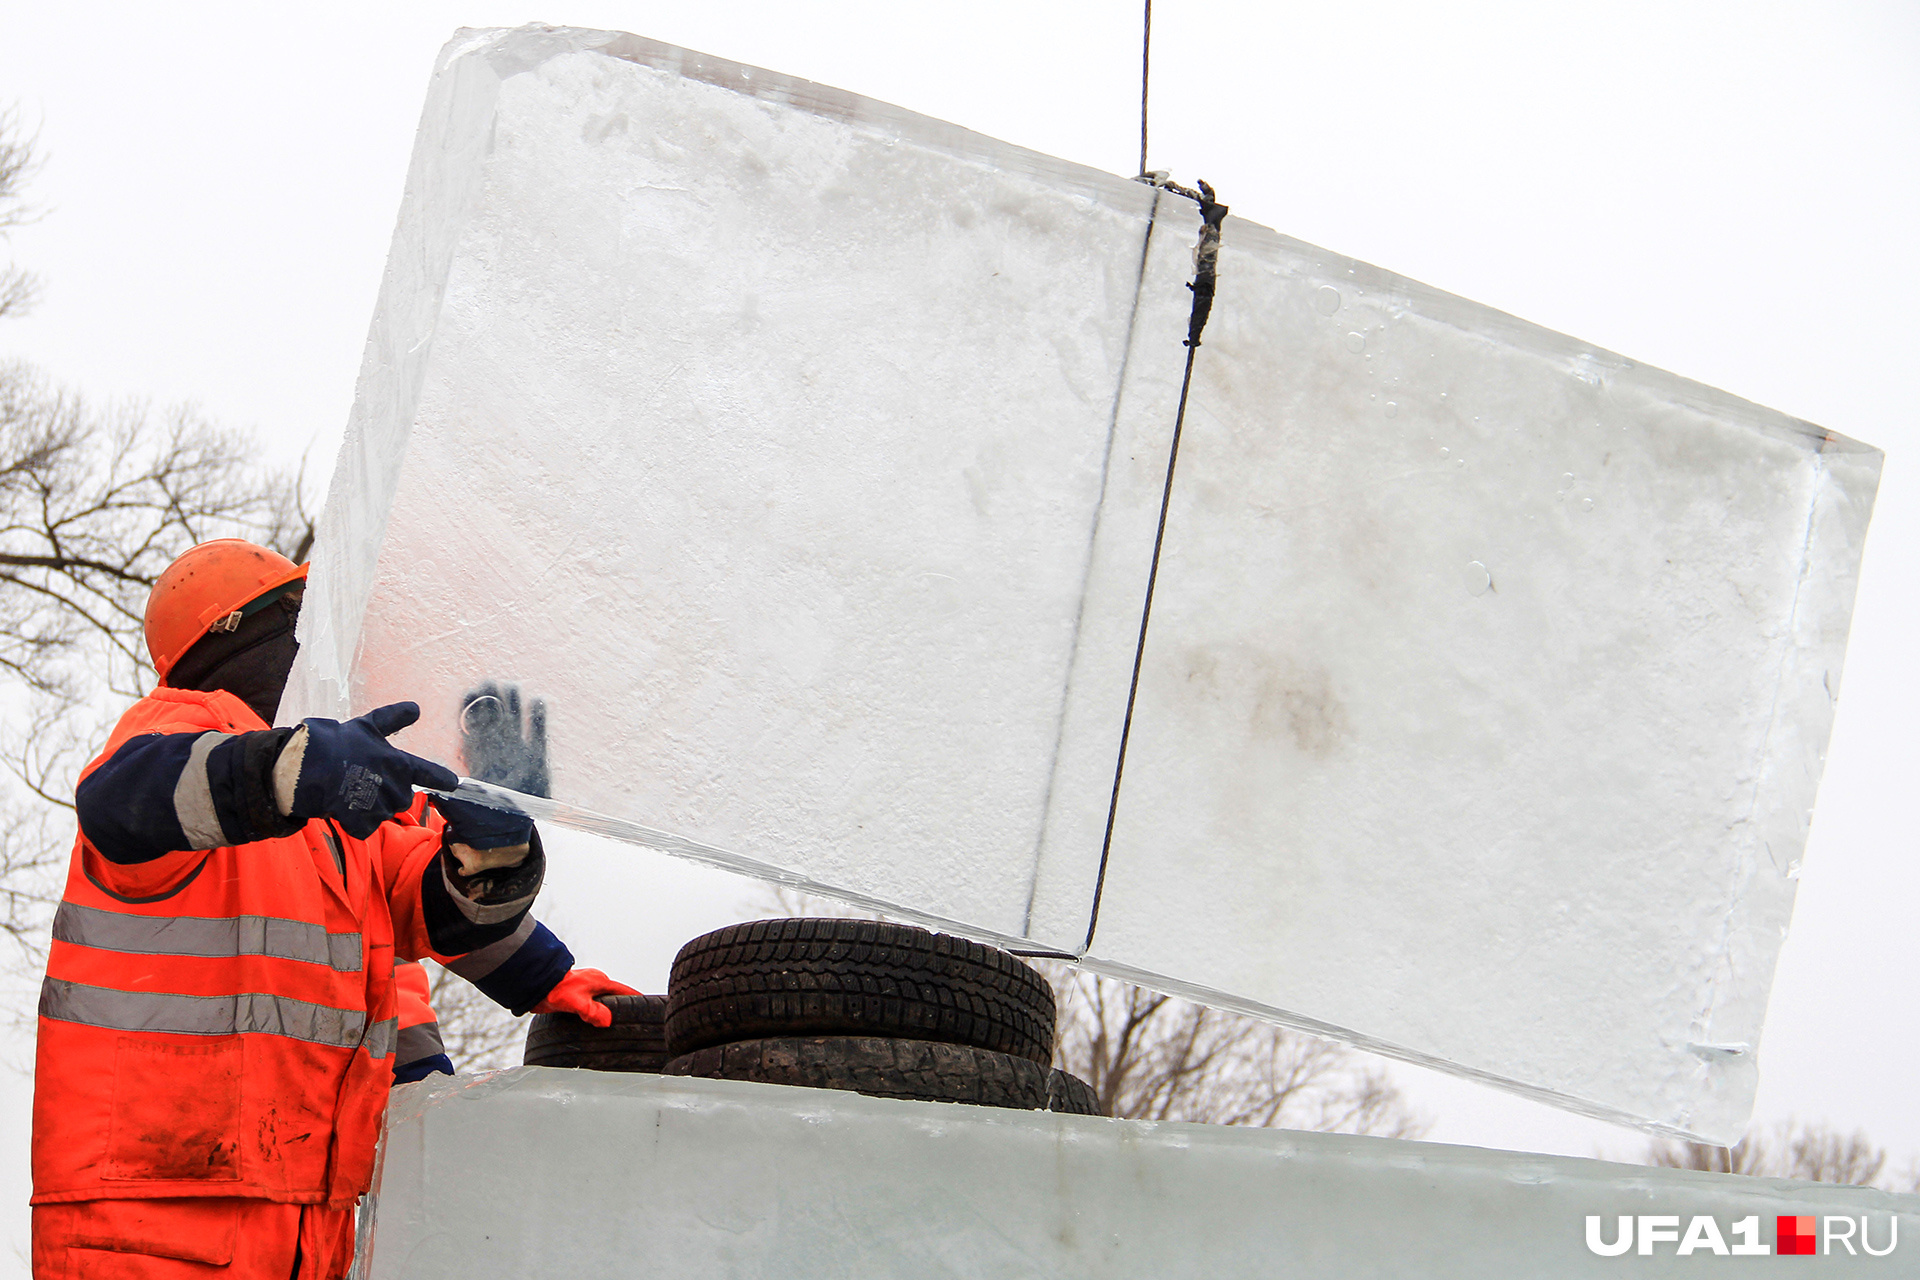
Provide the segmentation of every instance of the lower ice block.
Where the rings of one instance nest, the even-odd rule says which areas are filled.
[[[614,1276],[668,1280],[820,1278],[1018,1280],[1284,1276],[1291,1280],[1565,1280],[1587,1276],[1687,1276],[1739,1267],[1731,1250],[1750,1243],[1774,1254],[1782,1217],[1796,1229],[1811,1217],[1820,1274],[1907,1275],[1920,1244],[1920,1198],[1862,1188],[1746,1178],[1377,1138],[1099,1118],[881,1099],[785,1086],[524,1067],[487,1077],[409,1084],[394,1091],[376,1193],[362,1217],[360,1280],[516,1280],[536,1276]],[[1623,1215],[1633,1240],[1621,1257]]]
[[[618,33],[533,27],[458,33],[434,74],[344,449],[322,519],[284,722],[414,699],[425,710],[406,747],[458,764],[461,697],[487,680],[511,680],[548,708],[553,798],[538,813],[978,936],[1073,956],[1108,972],[1653,1129],[1731,1141],[1751,1109],[1761,1024],[1825,750],[1880,453],[1827,431],[1231,217],[1174,460],[1199,211],[1185,194],[1047,158],[855,95]]]

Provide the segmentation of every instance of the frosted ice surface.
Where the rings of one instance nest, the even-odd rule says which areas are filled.
[[[1883,1251],[1895,1229],[1899,1247],[1889,1260],[1834,1249],[1818,1269],[1889,1271],[1920,1239],[1920,1198],[1854,1187],[1785,1182],[1375,1138],[1130,1121],[895,1100],[762,1084],[522,1068],[488,1078],[404,1086],[395,1093],[361,1275],[372,1280],[478,1280],[543,1276],[739,1277],[1047,1277],[1286,1276],[1293,1280],[1436,1280],[1697,1274],[1707,1249],[1679,1257],[1677,1241],[1656,1242],[1649,1257],[1600,1257],[1586,1248],[1586,1217],[1599,1216],[1603,1244],[1618,1240],[1618,1216],[1673,1215],[1684,1232],[1695,1216],[1711,1216],[1726,1248],[1740,1241],[1733,1224],[1757,1216],[1753,1235],[1771,1250],[1779,1215],[1849,1218],[1854,1238]]]
[[[357,515],[322,531],[326,621],[313,669],[356,706],[413,697],[426,709],[415,748],[453,758],[457,696],[486,673],[517,678],[549,704],[557,799],[676,831],[816,880],[1013,937],[1023,929],[1128,338],[1123,316],[1136,290],[1154,190],[1035,156],[1026,170],[993,162],[1010,149],[870,102],[728,66],[673,67],[678,53],[626,37],[521,32],[455,46],[428,107],[413,181],[338,492],[393,491],[384,529]],[[490,137],[479,178],[439,179],[444,135]],[[418,279],[413,227],[456,243],[443,276]],[[414,350],[431,354],[405,397],[384,383]],[[1157,517],[1158,492],[1134,514],[1146,539]],[[367,581],[364,612],[343,584]]]
[[[416,699],[426,711],[407,746],[456,762],[459,696],[485,679],[512,679],[549,704],[555,797],[541,814],[1030,946],[1616,1118],[1719,1138],[1736,1133],[1752,1099],[1754,1050],[1826,741],[1878,452],[1239,220],[1226,224],[1219,299],[1198,357],[1122,783],[1115,776],[1179,390],[1197,214],[1190,201],[833,90],[611,32],[462,32],[444,53],[430,93],[347,441],[323,518],[288,719]]]
[[[1311,1018],[1549,1090],[1577,1109],[1633,1114],[1731,1140],[1748,1118],[1763,1014],[1828,733],[1879,451],[1242,222],[1226,227],[1215,310],[1196,364],[1092,955],[1100,962]]]

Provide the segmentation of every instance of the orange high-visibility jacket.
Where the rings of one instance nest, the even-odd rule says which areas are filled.
[[[346,1207],[369,1188],[377,1130],[391,1083],[396,1030],[395,959],[432,956],[420,899],[421,876],[440,846],[441,820],[401,815],[363,842],[318,819],[291,836],[232,847],[174,852],[140,865],[115,865],[79,836],[56,920],[40,1007],[34,1098],[33,1203],[196,1196],[245,1197]],[[267,727],[233,694],[161,688],[131,707],[83,778],[136,734],[208,731],[249,732]]]

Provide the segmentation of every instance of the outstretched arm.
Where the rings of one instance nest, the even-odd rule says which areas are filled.
[[[574,969],[572,952],[529,912],[544,876],[546,859],[538,833],[530,818],[438,797],[432,801],[443,817],[424,816],[428,830],[440,827],[438,848],[414,842],[407,853],[405,834],[398,824],[382,832],[399,953],[404,958],[430,956],[518,1016],[530,1011],[574,1013],[601,1026],[611,1015],[591,997],[600,994],[636,994],[594,970]]]
[[[124,865],[148,862],[175,851],[236,845],[293,834],[314,817],[333,817],[348,834],[364,839],[382,822],[411,805],[415,784],[450,790],[459,780],[451,770],[392,747],[385,739],[418,719],[417,705],[400,702],[343,723],[314,718],[297,727],[231,735],[219,732],[144,735],[130,740],[82,779],[75,796],[83,835],[108,861]]]
[[[141,735],[131,739],[81,780],[76,793],[77,818],[84,837],[106,860],[123,866],[148,862],[174,851],[211,848],[291,835],[306,822],[281,812],[274,800],[273,769],[294,729],[276,729],[235,735],[216,732]]]

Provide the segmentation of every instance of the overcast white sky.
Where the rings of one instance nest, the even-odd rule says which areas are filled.
[[[1905,3],[1297,4],[1157,0],[1152,165],[1215,183],[1236,213],[1870,442],[1888,451],[1825,781],[1762,1053],[1761,1120],[1797,1115],[1865,1128],[1904,1158],[1920,1152],[1919,866],[1912,814],[1920,685],[1914,669],[1920,529],[1915,480],[1920,216],[1920,5]],[[874,96],[1068,159],[1131,174],[1137,145],[1139,7],[1134,1],[918,6],[855,0],[723,4],[414,2],[285,5],[13,3],[0,10],[0,102],[18,102],[47,160],[33,193],[48,214],[6,250],[47,280],[43,305],[0,330],[0,355],[24,357],[91,395],[194,401],[222,423],[256,427],[274,455],[330,471],[349,403],[433,55],[455,28],[546,21],[627,30]],[[553,906],[584,956],[656,990],[678,942],[726,919],[751,889],[692,870],[657,871],[648,855],[584,854],[556,877]],[[1398,1075],[1437,1121],[1432,1138],[1584,1154],[1638,1149],[1626,1132],[1404,1068]],[[0,1084],[0,1204],[24,1184],[26,1083]]]

